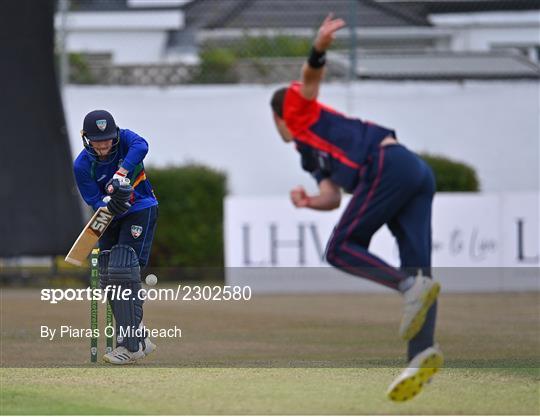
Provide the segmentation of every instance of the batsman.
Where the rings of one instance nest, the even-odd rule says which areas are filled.
[[[99,240],[100,253],[98,258],[100,282],[101,289],[109,286],[118,290],[129,289],[132,296],[125,300],[120,297],[109,298],[116,323],[116,348],[111,352],[104,355],[103,360],[109,363],[121,365],[135,362],[153,352],[156,347],[147,336],[143,323],[143,300],[138,296],[141,285],[141,270],[148,262],[156,226],[158,203],[144,169],[143,161],[148,151],[148,142],[131,130],[118,128],[112,115],[104,110],[95,110],[85,116],[81,133],[84,148],[74,162],[74,172],[79,191],[85,202],[95,210],[104,206],[115,217]]]
[[[405,401],[417,395],[443,363],[442,353],[434,342],[436,303],[440,287],[431,277],[431,213],[435,185],[433,173],[425,162],[399,142],[395,130],[356,118],[349,117],[317,101],[324,72],[326,52],[333,42],[335,32],[346,25],[344,21],[329,15],[321,25],[307,61],[303,66],[300,80],[274,92],[271,103],[275,125],[285,143],[293,143],[300,154],[302,168],[310,173],[318,183],[319,194],[309,196],[301,186],[291,190],[291,198],[295,207],[329,211],[340,206],[342,189],[352,194],[352,198],[334,230],[326,248],[326,259],[333,266],[351,274],[368,279],[392,289],[402,295],[405,304],[399,332],[402,339],[408,341],[408,366],[388,388],[388,397],[395,401]],[[401,269],[394,268],[369,251],[371,238],[386,223],[398,242],[401,264]]]

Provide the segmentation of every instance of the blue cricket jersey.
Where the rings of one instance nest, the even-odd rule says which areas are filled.
[[[107,163],[97,162],[83,149],[74,162],[74,173],[78,188],[85,202],[95,210],[106,205],[102,200],[106,195],[105,186],[119,168],[122,167],[129,171],[127,175],[134,190],[130,199],[131,207],[125,214],[116,217],[122,217],[126,215],[158,204],[150,183],[145,174],[143,160],[148,151],[148,144],[146,140],[132,131],[125,129],[120,129],[119,136],[118,150],[114,159]]]
[[[301,83],[293,82],[287,90],[284,101],[283,114],[284,121],[294,137],[297,149],[301,155],[303,169],[311,173],[318,182],[327,177],[346,191],[352,193],[358,183],[360,172],[363,166],[368,163],[371,156],[378,148],[381,141],[388,136],[397,138],[395,131],[357,118],[350,118],[315,100],[309,100],[303,97],[300,92]]]

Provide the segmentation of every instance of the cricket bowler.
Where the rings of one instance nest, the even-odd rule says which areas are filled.
[[[141,288],[141,270],[148,262],[156,226],[158,203],[144,169],[143,161],[148,151],[148,142],[131,130],[118,128],[112,115],[104,110],[95,110],[85,116],[81,133],[84,148],[74,162],[74,172],[78,188],[85,202],[95,210],[105,206],[114,218],[99,240],[100,253],[98,258],[100,282],[100,288],[130,289],[133,296],[127,300],[111,297],[110,302],[116,323],[116,348],[103,356],[104,361],[119,365],[131,363],[143,358],[155,350],[156,346],[145,336],[146,332],[143,325],[143,302],[138,293]],[[135,336],[121,337],[120,328],[131,330],[123,333]]]
[[[277,131],[286,143],[293,143],[300,154],[302,168],[311,174],[317,182],[319,191],[318,195],[308,195],[301,186],[291,190],[291,202],[298,208],[309,208],[317,210],[331,210],[340,206],[341,188],[353,196],[339,221],[327,245],[326,259],[334,267],[393,289],[403,295],[405,303],[399,334],[408,344],[409,365],[389,387],[388,395],[391,400],[404,401],[416,396],[443,364],[443,355],[434,342],[437,301],[440,285],[431,279],[431,215],[435,184],[433,173],[424,161],[398,141],[394,130],[369,122],[347,116],[317,101],[325,64],[325,53],[333,41],[335,32],[345,26],[344,21],[330,14],[321,25],[307,61],[303,66],[300,80],[274,92],[270,102]],[[388,226],[398,243],[401,265],[400,269],[393,268],[368,250],[371,238],[384,223]]]

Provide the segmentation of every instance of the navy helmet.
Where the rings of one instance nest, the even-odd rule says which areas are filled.
[[[108,111],[102,110],[93,110],[85,116],[81,133],[84,147],[93,160],[99,163],[109,163],[114,160],[118,149],[119,137],[119,130],[112,115]],[[94,148],[92,147],[91,142],[98,141],[105,141],[107,140],[113,140],[112,147],[106,158],[100,158]]]

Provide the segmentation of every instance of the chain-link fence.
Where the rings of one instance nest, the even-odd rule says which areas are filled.
[[[410,0],[176,0],[145,2],[136,1],[70,0],[66,19],[57,18],[58,33],[64,35],[57,44],[65,44],[70,55],[70,81],[74,83],[173,85],[187,83],[270,83],[287,81],[297,76],[321,21],[331,12],[347,21],[347,27],[339,32],[330,53],[327,77],[331,79],[350,80],[359,78],[380,79],[479,79],[540,78],[540,25],[538,17],[540,2],[533,0]]]

